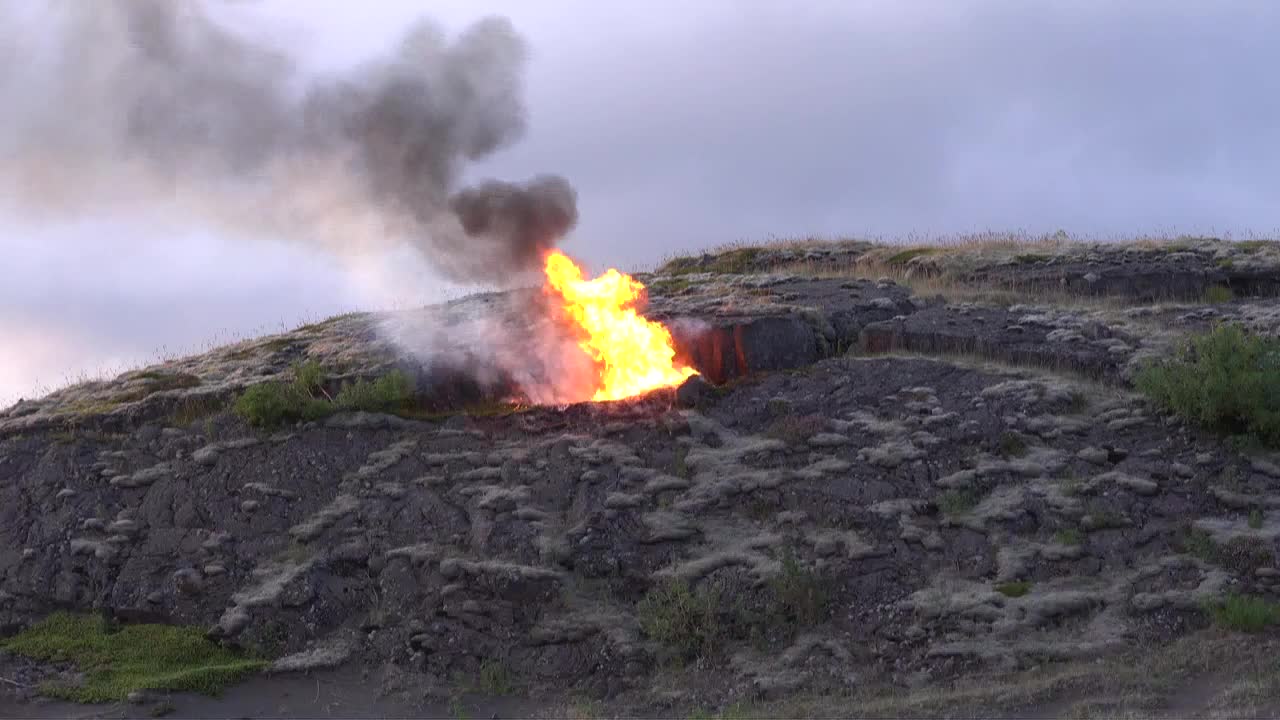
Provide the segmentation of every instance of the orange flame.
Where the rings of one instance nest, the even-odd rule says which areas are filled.
[[[594,401],[624,399],[659,388],[678,385],[696,372],[693,368],[677,364],[671,334],[661,323],[646,319],[633,308],[645,286],[630,276],[613,269],[592,280],[584,280],[582,271],[569,257],[558,251],[552,251],[546,258],[545,271],[549,286],[563,301],[563,308],[581,331],[582,337],[578,344],[595,362],[600,372],[600,382],[592,397]]]

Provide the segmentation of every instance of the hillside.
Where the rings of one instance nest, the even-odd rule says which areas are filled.
[[[1053,240],[916,248],[853,242],[750,246],[673,260],[648,275],[648,316],[669,324],[680,353],[702,373],[679,388],[621,402],[535,405],[511,395],[518,382],[495,369],[493,383],[476,383],[477,367],[405,358],[376,328],[428,322],[442,337],[482,312],[519,341],[529,293],[489,294],[395,315],[353,314],[25,401],[0,413],[0,628],[11,637],[57,609],[99,613],[111,622],[186,625],[269,668],[216,700],[156,693],[124,711],[144,715],[162,705],[187,713],[356,712],[376,698],[381,712],[661,716],[788,714],[906,716],[1274,715],[1280,712],[1280,563],[1280,422],[1265,405],[1280,382],[1250,384],[1241,405],[1191,420],[1184,394],[1165,404],[1147,368],[1180,356],[1188,340],[1229,324],[1271,364],[1280,327],[1280,243],[1204,240],[1092,245]],[[0,651],[0,703],[19,715],[60,715],[66,707],[37,697],[41,682],[82,682],[65,658],[49,663],[15,647]],[[250,387],[299,381],[323,402],[279,423]],[[1259,373],[1228,358],[1213,379],[1231,392]],[[301,672],[313,672],[339,689],[320,692]],[[254,704],[285,687],[294,700]],[[1204,344],[1189,362],[1215,357]],[[412,396],[387,378],[408,378]]]

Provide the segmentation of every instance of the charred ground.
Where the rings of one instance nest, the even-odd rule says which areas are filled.
[[[1280,330],[1280,245],[1192,240],[1122,245],[1002,244],[936,249],[845,243],[744,248],[673,261],[649,276],[650,315],[666,321],[706,380],[629,402],[514,408],[480,385],[458,393],[457,376],[406,362],[372,330],[378,318],[355,314],[21,403],[0,416],[0,622],[13,634],[57,609],[104,613],[120,622],[159,622],[204,628],[215,641],[274,662],[271,681],[286,687],[297,672],[362,673],[394,712],[449,712],[511,694],[520,714],[853,713],[895,715],[1274,713],[1280,677],[1269,614],[1280,591],[1280,460],[1266,448],[1235,441],[1169,414],[1132,386],[1145,364],[1170,357],[1186,338],[1226,320],[1270,338]],[[288,427],[254,428],[232,409],[249,385],[288,379],[302,360],[323,366],[333,390],[400,370],[417,380],[413,401],[386,414],[345,407]],[[6,655],[5,701],[30,714],[41,680],[76,681],[74,668]],[[419,312],[449,315],[518,300],[489,295]]]

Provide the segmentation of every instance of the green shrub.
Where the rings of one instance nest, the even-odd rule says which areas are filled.
[[[330,413],[332,409],[330,403],[313,397],[299,388],[298,384],[272,381],[248,387],[235,403],[233,411],[253,426],[270,428],[300,421],[319,419]]]
[[[81,702],[124,701],[130,692],[138,690],[189,691],[215,694],[225,687],[261,669],[266,662],[220,646],[206,639],[201,628],[149,624],[108,627],[100,616],[80,615],[58,612],[15,636],[0,643],[0,647],[16,654],[46,661],[72,663],[85,677],[80,685],[49,684],[40,688],[45,695]]]
[[[648,592],[636,607],[641,628],[648,637],[671,649],[681,660],[692,660],[712,653],[723,643],[727,629],[719,614],[720,593],[705,584],[695,592],[686,581],[676,580],[661,585]]]
[[[827,616],[829,600],[826,586],[817,575],[800,564],[793,552],[783,552],[781,563],[781,571],[769,581],[771,621],[775,623],[788,623],[798,626],[811,626],[822,622]]]
[[[290,382],[272,381],[249,387],[235,402],[234,411],[253,426],[271,428],[302,421],[317,420],[339,411],[397,412],[409,410],[414,394],[413,383],[407,374],[399,370],[393,370],[372,381],[362,380],[344,385],[333,399],[323,390],[327,378],[321,366],[313,361],[294,366]]]
[[[1207,334],[1192,339],[1173,360],[1143,367],[1135,377],[1136,387],[1160,405],[1175,413],[1212,430],[1246,436],[1263,444],[1280,445],[1280,339],[1253,335],[1234,325],[1222,325]]]
[[[363,380],[350,384],[344,385],[334,399],[334,404],[339,410],[375,412],[393,412],[403,410],[412,401],[414,389],[412,381],[403,371],[393,370],[371,382]]]
[[[1280,624],[1280,604],[1255,596],[1230,595],[1223,602],[1209,606],[1208,610],[1216,623],[1230,630],[1242,632],[1259,632],[1272,625]]]

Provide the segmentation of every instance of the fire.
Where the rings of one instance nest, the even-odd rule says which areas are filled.
[[[563,302],[563,308],[581,332],[579,347],[594,360],[600,372],[599,384],[592,397],[594,401],[623,399],[659,388],[678,385],[696,372],[693,368],[677,364],[671,334],[661,323],[649,320],[638,313],[633,304],[640,298],[644,285],[630,276],[613,269],[592,280],[584,280],[582,270],[568,257],[559,251],[552,251],[546,258],[545,271],[549,287]]]

